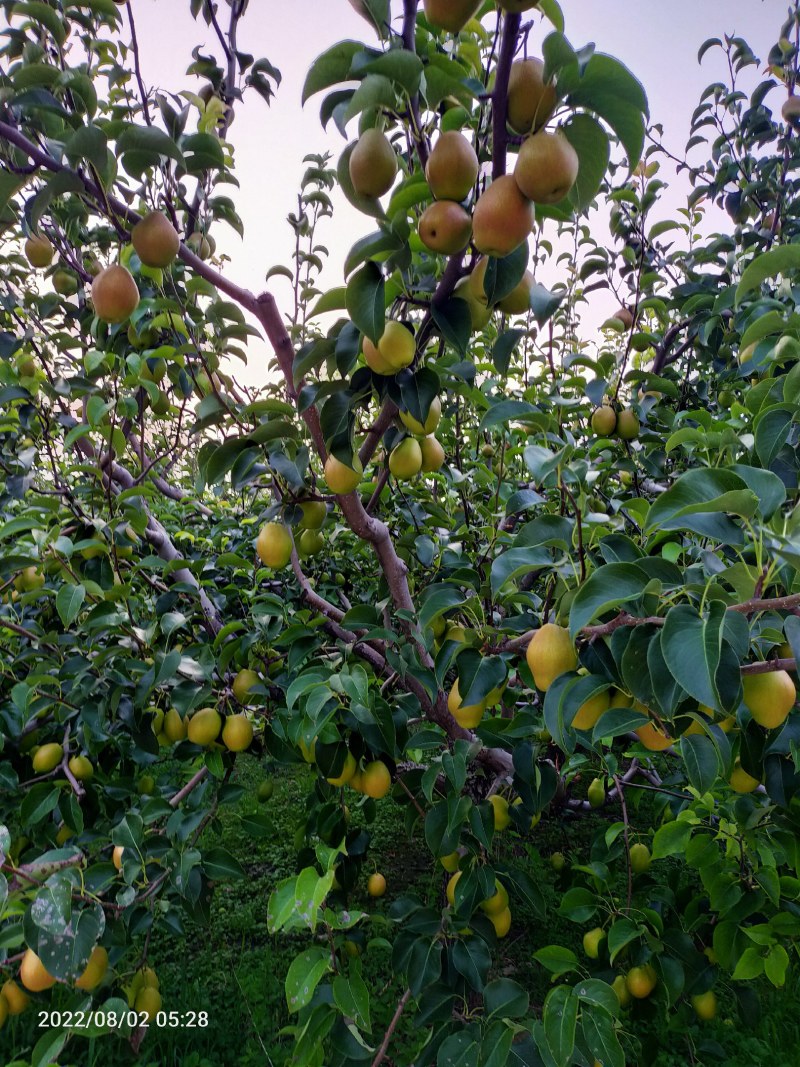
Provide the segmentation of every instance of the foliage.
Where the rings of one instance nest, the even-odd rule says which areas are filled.
[[[310,156],[293,215],[294,259],[269,271],[293,279],[294,309],[283,319],[269,291],[256,296],[225,273],[213,233],[243,226],[226,187],[235,184],[230,124],[238,102],[252,90],[269,104],[281,74],[235,45],[247,2],[228,0],[227,26],[207,0],[190,5],[216,32],[224,57],[193,53],[200,93],[144,93],[135,39],[112,0],[8,4],[0,110],[2,251],[0,481],[0,722],[0,963],[5,979],[31,950],[69,995],[66,1010],[105,1012],[136,1050],[148,1036],[140,994],[165,931],[184,938],[209,921],[216,884],[245,877],[239,858],[204,832],[243,797],[230,733],[242,711],[256,730],[250,749],[282,764],[313,764],[292,865],[262,904],[269,930],[297,947],[283,977],[293,1064],[381,1064],[407,1020],[421,1037],[414,1063],[624,1065],[654,1019],[681,1034],[692,998],[728,977],[748,1014],[763,984],[785,985],[798,937],[798,721],[792,676],[800,650],[796,495],[798,475],[797,143],[792,104],[774,117],[768,95],[783,84],[794,101],[800,14],[793,8],[759,81],[759,62],[741,38],[705,42],[726,54],[732,83],[710,85],[694,115],[681,175],[689,180],[687,208],[661,218],[663,147],[639,81],[613,57],[568,39],[559,4],[541,0],[530,24],[485,4],[460,33],[442,32],[431,9],[407,0],[390,33],[385,0],[356,2],[377,41],[336,43],[312,64],[302,93],[349,141],[334,172],[327,157]],[[482,172],[465,206],[478,214],[507,183],[518,138],[505,125],[510,69],[523,37],[540,49],[556,101],[554,120],[574,151],[578,176],[563,199],[522,205],[536,232],[501,256],[431,254],[416,226],[432,197],[423,172],[437,132],[461,130],[475,146]],[[391,1004],[366,979],[361,953],[371,905],[353,894],[378,863],[371,828],[389,804],[427,849],[447,896],[390,892],[382,947],[391,952]],[[527,842],[543,812],[572,827],[597,806],[615,813],[582,862],[566,866],[558,909],[533,876]],[[499,944],[522,914],[553,931],[560,920],[603,932],[596,960],[554,940],[536,951],[537,974],[552,980],[542,1004],[498,968]],[[375,227],[345,255],[346,286],[320,293],[323,227],[337,186]],[[354,138],[375,127],[388,134],[400,174],[383,200],[359,190]],[[127,239],[140,216],[157,207],[186,238],[171,266],[147,266]],[[116,259],[132,273],[140,302],[119,324],[101,318],[91,278]],[[444,463],[405,479],[395,457],[414,455],[414,423],[426,423],[441,402]],[[275,351],[269,383],[258,392],[238,384],[229,364],[263,335]],[[583,334],[581,312],[596,290],[609,290],[621,305],[594,339]],[[75,987],[99,944],[111,966],[95,990]],[[53,1061],[74,1038],[66,1028],[33,1050],[32,1063]],[[57,256],[35,272],[21,242],[40,235]],[[240,830],[256,840],[274,832],[269,816],[244,812]],[[212,706],[226,726],[203,737],[186,720]],[[363,475],[356,490],[338,493],[332,460]],[[617,434],[591,430],[595,408],[611,407]],[[548,645],[547,621],[563,628],[566,662]],[[635,1004],[611,983],[626,973]],[[614,246],[595,236],[606,213]],[[649,829],[632,826],[644,796]],[[322,501],[321,534],[306,508]],[[513,228],[507,200],[497,239]]]

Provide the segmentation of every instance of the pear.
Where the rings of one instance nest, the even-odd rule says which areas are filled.
[[[386,325],[377,346],[366,336],[363,340],[363,351],[368,365],[379,374],[393,374],[409,365],[413,362],[416,351],[416,343],[413,333],[398,321],[390,320]]]
[[[788,672],[782,670],[759,674],[749,674],[743,676],[744,703],[750,711],[755,722],[766,729],[774,729],[783,724],[794,706],[797,695],[795,686]]]
[[[302,519],[298,525],[300,529],[307,530],[317,530],[321,528],[327,516],[327,506],[323,500],[310,500],[308,501],[302,501],[299,503],[302,513]]]
[[[577,654],[572,640],[567,630],[555,624],[547,623],[535,632],[527,648],[526,658],[537,688],[546,692],[554,680],[562,674],[575,669],[578,663]]]
[[[782,106],[781,112],[784,122],[790,125],[795,125],[800,119],[800,97],[792,95],[788,97]]]
[[[630,858],[632,871],[637,874],[646,872],[650,865],[652,857],[649,848],[644,843],[638,842],[631,846],[630,851]]]
[[[512,62],[509,78],[507,101],[507,123],[517,134],[525,134],[535,132],[546,125],[555,110],[557,102],[555,87],[550,83],[545,84],[543,77],[544,69],[544,62],[536,57]]]
[[[423,0],[423,6],[426,18],[433,27],[440,28],[452,33],[457,33],[461,31],[469,20],[474,16],[481,5],[479,0]]]
[[[20,967],[19,976],[24,987],[32,992],[41,992],[50,988],[55,984],[56,980],[46,969],[39,957],[32,949],[28,948],[24,954]]]
[[[422,472],[434,472],[439,470],[445,462],[445,453],[443,447],[434,435],[428,435],[419,442],[422,456]]]
[[[325,545],[325,540],[318,530],[305,530],[300,533],[297,543],[298,553],[301,558],[305,559],[315,555],[323,549]]]
[[[602,807],[606,799],[605,785],[603,779],[598,777],[593,780],[588,787],[587,794],[590,806],[594,809]]]
[[[577,179],[579,168],[579,158],[574,148],[563,134],[541,131],[526,139],[520,150],[514,170],[514,179],[523,195],[536,203],[547,205],[556,204],[566,197]]]
[[[486,709],[486,700],[472,705],[464,705],[460,695],[458,679],[456,678],[449,692],[447,703],[449,712],[461,727],[467,729],[473,729],[478,726]]]
[[[421,215],[419,221],[419,236],[424,245],[430,250],[438,254],[453,255],[465,250],[469,243],[472,231],[472,221],[468,212],[459,204],[451,200],[438,200],[429,206]]]
[[[213,253],[211,239],[201,232],[197,231],[189,236],[186,241],[187,247],[197,255],[200,259],[204,261],[210,258]]]
[[[153,268],[166,268],[174,261],[178,254],[180,246],[180,238],[173,225],[161,211],[154,210],[145,215],[131,230],[131,242],[142,263]]]
[[[485,299],[481,301],[476,295],[472,283],[472,275],[461,279],[456,285],[453,293],[454,297],[464,300],[468,304],[473,332],[480,330],[486,326],[491,318],[492,313]]]
[[[118,324],[129,318],[139,303],[139,292],[133,277],[125,267],[118,265],[113,265],[101,271],[93,280],[91,293],[96,315],[102,320],[110,324]]]
[[[583,948],[588,958],[596,960],[599,956],[600,944],[606,935],[602,928],[598,927],[587,932],[583,937]]]
[[[616,430],[618,435],[622,440],[629,441],[638,437],[640,426],[638,417],[632,409],[627,408],[618,414]]]
[[[286,566],[291,558],[293,543],[291,535],[287,527],[281,523],[269,522],[262,527],[256,542],[256,551],[263,564],[274,569],[279,569]]]
[[[33,235],[25,241],[24,250],[25,255],[32,267],[43,268],[48,266],[53,259],[54,251],[52,244],[46,236],[42,235]]]
[[[531,309],[531,294],[534,284],[534,277],[530,271],[526,270],[522,278],[515,288],[498,302],[498,308],[506,314],[516,315],[527,314]]]
[[[75,275],[71,272],[62,268],[58,268],[52,275],[52,282],[55,292],[63,296],[70,296],[75,294],[78,289],[78,281]]]
[[[222,720],[215,708],[208,707],[199,710],[189,719],[187,732],[189,742],[203,746],[209,746],[216,740],[222,728]]]
[[[398,168],[397,158],[391,143],[382,131],[373,128],[365,131],[359,138],[350,156],[349,163],[350,178],[356,193],[364,197],[377,198],[384,195],[392,187]]]
[[[420,473],[422,468],[423,458],[420,444],[412,437],[406,437],[392,451],[389,458],[389,470],[397,480],[410,480]]]
[[[36,774],[46,774],[51,772],[61,763],[64,753],[62,745],[58,743],[53,742],[42,745],[38,748],[32,758],[32,765],[33,769]]]
[[[244,668],[239,671],[235,677],[232,684],[232,689],[234,696],[239,704],[246,705],[250,703],[248,698],[253,687],[261,682],[258,675],[254,670]]]
[[[239,713],[227,716],[222,733],[222,740],[228,750],[237,753],[246,750],[252,742],[253,736],[253,728],[245,714]]]
[[[324,467],[324,477],[331,492],[337,495],[345,495],[355,490],[359,484],[364,470],[358,456],[353,456],[352,467],[347,466],[331,454],[327,457]]]
[[[420,437],[431,434],[436,430],[440,421],[442,409],[441,401],[439,397],[434,397],[430,405],[424,424],[420,422],[407,411],[400,411],[399,414],[400,419],[407,429],[416,435]]]
[[[492,182],[476,203],[473,216],[473,242],[480,252],[499,257],[507,256],[522,244],[533,230],[535,215],[532,203],[523,194],[514,176],[505,175]]]
[[[181,716],[178,710],[173,707],[168,710],[164,718],[163,728],[163,732],[169,742],[176,743],[185,739],[187,735],[187,723]]]
[[[602,405],[594,410],[591,419],[591,425],[592,431],[600,436],[607,437],[614,433],[617,423],[617,417],[613,408],[608,405]]]
[[[431,151],[425,171],[426,179],[433,195],[438,200],[463,201],[472,191],[479,173],[479,160],[471,143],[459,131],[449,131],[442,133]]]
[[[86,967],[75,983],[76,987],[85,991],[92,991],[98,986],[105,976],[108,966],[108,954],[106,949],[102,946],[97,945],[93,950]]]

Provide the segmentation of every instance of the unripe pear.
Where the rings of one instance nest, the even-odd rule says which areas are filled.
[[[327,516],[327,506],[325,502],[321,500],[300,501],[300,507],[302,511],[302,519],[298,525],[300,529],[311,530],[317,530],[321,528]]]
[[[262,527],[256,541],[256,551],[262,563],[266,566],[276,569],[282,568],[288,564],[291,558],[293,544],[291,535],[287,527],[281,523],[269,522]]]
[[[541,131],[528,138],[521,147],[514,170],[514,178],[523,196],[536,203],[547,205],[556,204],[565,198],[575,183],[579,169],[578,154],[562,132],[552,133]]]
[[[331,454],[327,457],[324,467],[324,477],[331,492],[337,495],[345,495],[355,490],[360,483],[363,469],[360,459],[357,455],[353,457],[353,468],[347,466]]]
[[[596,960],[599,956],[600,944],[605,937],[605,932],[601,927],[597,927],[583,935],[583,945],[584,951],[588,958]]]
[[[434,433],[438,426],[441,417],[442,407],[440,398],[437,395],[431,402],[424,424],[420,422],[410,414],[410,412],[401,410],[399,413],[400,420],[410,432],[420,437]]]
[[[631,846],[630,851],[630,857],[631,867],[634,873],[640,874],[646,872],[650,866],[651,862],[651,854],[649,848],[644,843],[638,842]]]
[[[782,670],[759,674],[748,674],[743,676],[744,703],[748,707],[755,722],[767,729],[775,729],[785,721],[794,706],[797,695],[794,684],[788,672]]]
[[[531,294],[534,284],[534,275],[527,269],[522,278],[515,288],[498,302],[497,306],[503,313],[515,315],[527,314],[531,309]]]
[[[473,216],[473,242],[480,252],[499,257],[507,256],[522,244],[533,230],[535,215],[533,204],[523,195],[514,177],[510,175],[505,175],[493,181],[476,203]]]
[[[416,439],[412,437],[406,437],[391,452],[388,463],[390,472],[399,480],[408,480],[413,478],[421,472],[423,459],[421,448]]]
[[[51,262],[53,258],[54,252],[53,246],[47,237],[43,235],[33,235],[25,241],[24,250],[25,255],[32,267],[41,268],[47,267]]]
[[[697,1016],[702,1021],[709,1021],[714,1019],[717,1013],[717,1001],[716,996],[712,989],[700,994],[696,994],[691,997],[691,1002]]]
[[[627,408],[618,414],[617,421],[616,432],[620,439],[627,441],[633,440],[638,437],[640,429],[640,425],[638,417],[631,408]]]
[[[628,990],[624,975],[617,975],[612,983],[612,987],[617,997],[621,1008],[625,1008],[631,1003],[631,996]]]
[[[349,171],[354,190],[361,196],[373,198],[381,197],[391,188],[396,175],[398,166],[396,154],[390,142],[382,131],[373,128],[365,131],[359,138],[350,156],[349,163]]]
[[[147,266],[155,268],[166,268],[174,261],[178,254],[180,246],[180,238],[174,226],[161,211],[155,210],[145,215],[131,230],[131,242],[141,262]]]
[[[461,202],[472,192],[479,173],[479,160],[471,143],[459,131],[447,131],[442,133],[431,151],[425,171],[426,179],[433,195],[438,200]]]
[[[70,296],[75,294],[78,289],[78,280],[72,272],[59,267],[52,275],[52,282],[55,292],[63,296]]]
[[[535,632],[527,648],[526,658],[537,688],[546,692],[554,680],[562,674],[577,668],[578,659],[573,642],[567,630],[555,624],[547,623]]]
[[[491,319],[492,313],[485,300],[482,301],[476,297],[471,283],[472,275],[461,279],[455,286],[453,296],[466,302],[468,306],[473,332],[483,329]]]
[[[133,277],[125,267],[118,265],[112,265],[101,271],[93,280],[91,294],[96,315],[102,320],[111,324],[120,323],[128,319],[139,304],[139,292]]]
[[[423,6],[426,18],[433,27],[440,28],[452,33],[458,33],[475,14],[480,6],[480,0],[423,0]]]
[[[201,232],[197,231],[189,236],[186,240],[187,247],[197,255],[203,261],[207,260],[213,254],[213,250],[211,239]]]
[[[605,785],[603,779],[598,777],[593,780],[588,787],[587,794],[590,806],[594,809],[602,807],[606,799]]]
[[[552,83],[545,84],[543,78],[544,62],[536,57],[513,62],[510,69],[507,102],[507,120],[510,127],[518,134],[527,134],[539,130],[548,122],[556,108],[557,100],[555,88]]]
[[[51,772],[61,763],[64,753],[62,745],[54,742],[40,746],[33,756],[32,761],[33,770],[38,774],[45,774]]]
[[[227,716],[222,732],[222,740],[228,750],[237,753],[246,750],[253,741],[253,727],[245,715],[240,713]]]
[[[35,566],[30,566],[22,570],[16,577],[13,583],[15,590],[19,592],[30,592],[41,587],[44,583],[45,579]]]
[[[593,432],[600,436],[607,437],[614,433],[617,425],[617,417],[615,411],[611,406],[604,404],[594,410],[591,419],[591,427]]]
[[[800,119],[800,97],[791,95],[784,101],[781,111],[783,121],[790,125],[796,125]]]
[[[177,709],[173,707],[168,710],[164,718],[163,728],[163,732],[169,742],[176,743],[185,739],[187,735],[187,723],[181,716]]]
[[[430,250],[438,254],[451,255],[461,252],[468,247],[472,231],[472,223],[470,215],[460,204],[450,200],[438,200],[425,209],[419,220],[419,236],[424,245]]]
[[[215,708],[207,707],[195,712],[189,720],[187,729],[188,741],[203,746],[209,746],[217,739],[222,728],[222,720]]]
[[[319,553],[325,547],[325,540],[321,533],[317,530],[304,530],[299,535],[297,542],[298,555],[304,560]]]
[[[68,763],[69,769],[77,781],[86,781],[92,779],[94,772],[94,768],[90,760],[84,755],[78,755],[71,757]]]
[[[443,447],[434,435],[428,435],[419,442],[422,456],[422,472],[431,473],[439,470],[445,462],[445,453]]]

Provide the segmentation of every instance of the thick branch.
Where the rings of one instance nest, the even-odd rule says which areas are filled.
[[[508,141],[507,126],[507,100],[510,71],[516,49],[521,20],[521,15],[507,13],[504,18],[502,36],[496,71],[492,112],[493,140],[492,179],[496,179],[506,174],[506,157]]]

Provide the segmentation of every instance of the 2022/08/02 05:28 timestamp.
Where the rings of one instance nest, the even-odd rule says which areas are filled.
[[[207,1011],[158,1011],[151,1019],[147,1011],[105,1011],[99,1009],[91,1011],[74,1011],[40,1010],[38,1014],[38,1025],[43,1028],[60,1027],[67,1029],[87,1029],[95,1027],[115,1029],[127,1026],[132,1029],[142,1026],[154,1026],[160,1028],[203,1028],[209,1026],[209,1015]]]

